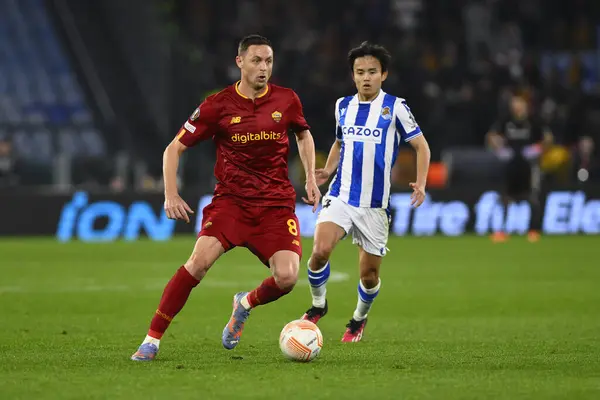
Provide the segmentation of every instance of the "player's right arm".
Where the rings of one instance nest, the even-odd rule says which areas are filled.
[[[341,126],[339,124],[339,105],[342,99],[342,97],[336,101],[334,113],[335,113],[336,127],[336,139],[331,148],[324,168],[315,170],[316,182],[319,186],[327,182],[330,176],[334,174],[338,167],[340,160],[341,146],[343,139],[343,134]]]
[[[193,211],[187,203],[179,196],[177,184],[177,171],[181,154],[188,148],[176,138],[167,146],[163,154],[163,174],[165,197],[164,209],[166,214],[169,219],[182,220],[190,222],[188,213],[193,215]]]
[[[341,145],[341,141],[336,140],[331,147],[326,163],[325,167],[322,169],[317,169],[315,172],[316,182],[319,186],[327,182],[330,176],[334,174],[339,164],[340,159]]]
[[[199,142],[213,137],[217,131],[218,127],[218,111],[214,101],[211,96],[204,101],[192,114],[184,124],[177,135],[166,148],[163,154],[163,175],[165,194],[165,202],[164,206],[165,212],[168,218],[190,222],[189,214],[193,214],[193,210],[189,206],[180,196],[178,192],[177,181],[177,172],[180,158],[185,150]]]
[[[504,137],[501,135],[503,122],[499,120],[499,121],[495,122],[490,129],[486,135],[486,143],[489,148],[495,151],[497,151],[504,147],[505,143]]]

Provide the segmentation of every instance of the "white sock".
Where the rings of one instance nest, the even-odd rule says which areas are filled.
[[[144,340],[142,344],[150,343],[155,345],[158,349],[160,345],[160,339],[154,338],[148,335],[147,335]]]
[[[240,304],[247,310],[250,310],[251,308],[250,304],[248,300],[248,294],[247,294],[240,300]]]
[[[323,308],[325,307],[326,299],[326,284],[330,274],[330,265],[329,260],[324,267],[316,271],[313,271],[308,268],[308,279],[309,281],[311,294],[313,299],[312,304],[314,307]],[[309,266],[310,264],[310,258],[309,260]]]
[[[362,281],[359,281],[358,290],[358,300],[356,309],[353,315],[353,319],[357,321],[361,321],[365,319],[367,315],[371,308],[372,304],[374,300],[378,295],[381,284],[381,279],[378,283],[374,288],[368,289],[363,285]]]

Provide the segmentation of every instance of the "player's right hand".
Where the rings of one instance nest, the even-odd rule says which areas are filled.
[[[321,186],[322,185],[328,181],[331,174],[326,170],[324,169],[319,169],[315,170],[315,177],[317,186]]]
[[[494,133],[489,135],[489,139],[488,139],[490,147],[494,150],[497,151],[501,149],[505,146],[505,142],[504,138],[500,135],[496,133]]]
[[[188,214],[194,214],[194,212],[186,202],[178,195],[166,195],[165,198],[164,209],[166,214],[169,219],[182,220],[189,224],[190,219]]]

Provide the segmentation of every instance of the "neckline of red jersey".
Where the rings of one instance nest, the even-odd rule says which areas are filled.
[[[237,81],[234,85],[235,92],[241,97],[248,100],[253,100],[251,99],[240,92],[239,87],[238,87],[241,82],[241,80],[239,81]],[[267,83],[265,91],[256,97],[254,100],[264,97],[269,91],[269,84]]]

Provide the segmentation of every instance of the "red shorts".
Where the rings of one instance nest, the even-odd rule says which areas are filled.
[[[298,220],[293,209],[286,207],[270,207],[241,205],[233,197],[214,197],[211,203],[203,209],[202,229],[197,236],[210,236],[215,237],[221,242],[226,252],[236,247],[246,247],[254,254],[268,267],[270,258],[277,252],[281,250],[293,251],[302,257],[302,251]]]

